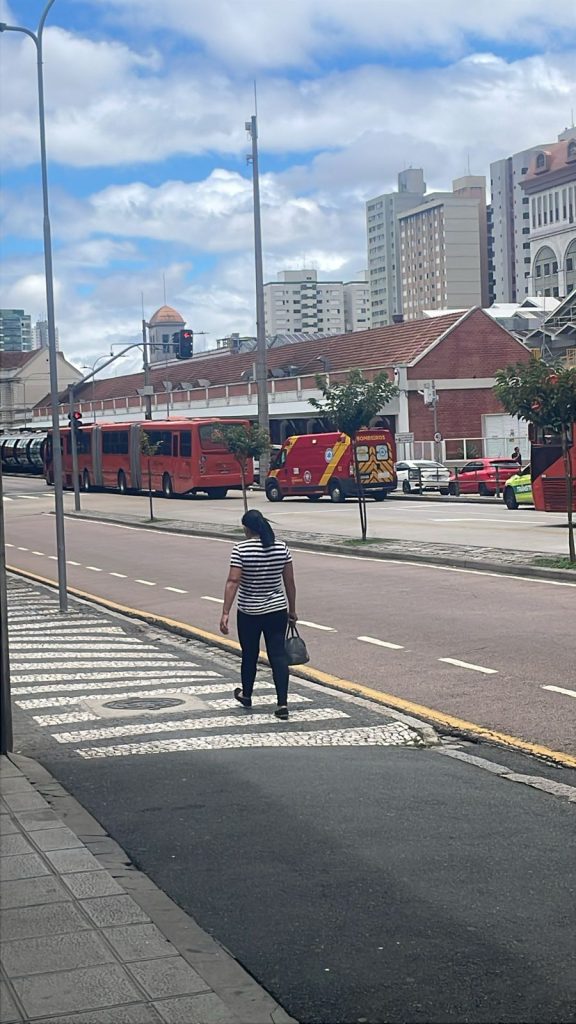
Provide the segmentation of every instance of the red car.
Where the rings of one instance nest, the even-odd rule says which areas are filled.
[[[504,482],[519,471],[519,464],[515,461],[508,458],[480,458],[472,460],[452,474],[449,485],[449,493],[453,495],[476,493],[483,495],[494,495],[503,489]]]

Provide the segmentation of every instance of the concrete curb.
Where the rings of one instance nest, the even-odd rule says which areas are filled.
[[[514,564],[480,559],[476,560],[448,555],[398,551],[386,551],[368,541],[365,547],[351,547],[347,542],[350,538],[340,537],[333,543],[300,539],[291,532],[289,541],[291,548],[356,557],[419,564],[425,564],[472,570],[488,573],[572,583],[576,586],[576,571],[549,568],[523,563]],[[170,522],[140,520],[129,516],[120,519],[112,514],[85,512],[68,512],[65,516],[89,521],[112,522],[134,525],[139,528],[159,532],[167,532],[184,535],[213,537],[219,539],[230,537],[230,541],[238,541],[238,532],[224,525],[217,529],[196,524],[189,527]],[[283,531],[286,536],[291,531]]]
[[[7,757],[22,773],[41,795],[54,812],[92,854],[101,865],[136,902],[182,957],[206,982],[208,987],[226,1004],[239,1021],[248,1024],[297,1024],[294,1020],[252,976],[247,972],[227,949],[204,930],[146,875],[137,868],[117,842],[112,839],[96,819],[38,762],[22,755],[11,753]]]

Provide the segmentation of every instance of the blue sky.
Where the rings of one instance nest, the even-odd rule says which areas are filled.
[[[251,183],[244,123],[253,112],[253,81],[257,80],[262,182],[265,279],[273,279],[278,270],[308,265],[326,277],[349,280],[365,267],[364,201],[394,186],[399,169],[422,165],[429,188],[445,188],[470,165],[473,173],[489,175],[490,162],[524,147],[555,140],[576,107],[576,14],[572,0],[502,0],[495,9],[448,0],[355,0],[211,0],[55,0],[45,32],[45,87],[57,316],[63,349],[79,363],[107,351],[111,343],[138,339],[142,296],[147,317],[163,302],[163,277],[168,300],[202,336],[204,347],[231,331],[254,331]],[[22,306],[35,317],[45,311],[34,47],[24,36],[8,33],[0,35],[2,165],[2,306]],[[44,0],[0,0],[0,20],[35,29]]]

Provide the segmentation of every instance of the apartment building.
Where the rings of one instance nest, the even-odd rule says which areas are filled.
[[[529,260],[527,282],[531,294],[563,298],[576,289],[576,128],[566,131],[560,141],[536,151],[520,183],[526,201],[530,227]]]
[[[363,271],[357,280],[343,283],[344,299],[345,332],[351,332],[365,330],[371,326],[370,297],[370,288],[367,271]]]
[[[402,304],[404,320],[419,319],[425,310],[444,309],[459,309],[488,305],[488,225],[486,211],[486,186],[484,177],[469,175],[454,181],[452,193],[432,193],[426,196],[420,205],[399,215],[400,251],[400,267],[402,286]]]
[[[48,320],[38,320],[32,330],[34,342],[33,349],[46,349],[49,347]],[[56,349],[59,350],[59,332],[56,326],[55,331]]]
[[[0,351],[7,352],[29,352],[35,349],[31,324],[31,316],[25,313],[23,309],[0,309]]]
[[[344,286],[342,281],[318,281],[317,271],[312,269],[279,271],[276,282],[269,282],[264,285],[265,317],[265,329],[267,335],[300,332],[334,334],[345,333]]]
[[[400,231],[398,218],[400,214],[419,205],[422,201],[426,191],[423,169],[411,168],[398,173],[398,190],[375,197],[366,202],[367,253],[370,294],[370,314],[372,327],[381,327],[392,323],[395,317],[402,313],[402,288],[400,258]]]

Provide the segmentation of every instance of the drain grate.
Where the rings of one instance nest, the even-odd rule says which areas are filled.
[[[158,710],[166,708],[174,707],[185,704],[184,700],[180,698],[156,697],[158,698],[141,698],[133,697],[105,702],[104,707],[122,710]]]

